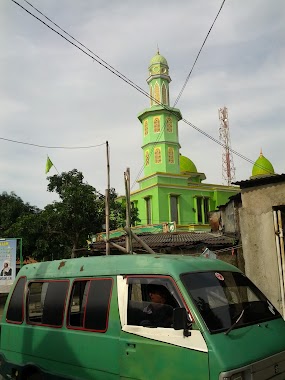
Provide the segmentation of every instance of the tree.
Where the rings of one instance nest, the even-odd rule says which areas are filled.
[[[2,237],[23,237],[23,256],[31,256],[39,261],[74,257],[77,249],[88,246],[86,242],[88,236],[102,231],[105,223],[105,197],[84,181],[83,174],[75,169],[74,170],[49,177],[48,191],[55,192],[59,195],[60,201],[48,205],[42,210],[23,202],[16,194],[3,193],[0,197],[0,220],[2,227]],[[117,195],[113,187],[110,191],[110,229],[116,229],[125,225],[125,204],[116,201]],[[135,208],[132,212],[132,218],[133,224],[137,219],[138,212]]]
[[[83,182],[83,174],[75,169],[71,171],[64,172],[60,175],[55,175],[49,178],[48,191],[55,192],[59,195],[61,201],[47,206],[44,211],[48,214],[50,224],[54,234],[61,234],[67,243],[71,244],[72,248],[72,252],[71,256],[74,257],[76,249],[86,244],[87,235],[91,232],[95,233],[101,230],[104,222],[104,214],[105,210],[101,195],[96,190],[93,186]]]
[[[6,231],[16,222],[18,218],[24,215],[33,214],[39,213],[41,211],[36,206],[32,206],[28,203],[24,203],[22,199],[13,192],[9,194],[7,192],[3,192],[0,196],[0,223],[1,233],[2,237],[7,237]]]

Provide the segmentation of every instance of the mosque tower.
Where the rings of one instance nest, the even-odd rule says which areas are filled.
[[[142,125],[143,135],[143,144],[142,144],[144,163],[144,176],[146,177],[158,172],[176,174],[180,174],[179,157],[179,151],[180,147],[178,135],[178,123],[182,118],[180,110],[175,108],[170,108],[169,91],[169,84],[171,80],[169,73],[169,67],[166,59],[158,52],[151,60],[149,66],[149,75],[147,82],[149,86],[150,102],[150,107],[141,112],[138,117]]]

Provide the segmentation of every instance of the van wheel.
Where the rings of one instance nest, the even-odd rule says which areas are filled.
[[[30,371],[24,374],[21,378],[21,380],[43,380],[44,378],[42,374],[40,374],[42,373],[36,370],[32,370],[34,371]]]
[[[43,377],[41,373],[37,371],[38,372],[34,372],[28,373],[24,376],[24,380],[43,380]]]

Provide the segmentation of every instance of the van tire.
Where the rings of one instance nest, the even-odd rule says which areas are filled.
[[[26,374],[28,375],[25,377],[25,380],[42,380],[43,378],[43,377],[40,372],[34,372],[30,374]]]
[[[24,371],[24,373],[21,378],[23,380],[43,380],[44,378],[42,374],[39,370],[35,369],[29,369],[26,371]]]

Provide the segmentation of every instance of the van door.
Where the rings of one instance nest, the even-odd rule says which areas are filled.
[[[120,379],[125,380],[129,379],[144,380],[154,379],[159,380],[171,379],[204,380],[209,378],[208,361],[208,350],[204,339],[199,330],[191,330],[191,336],[185,337],[182,330],[174,330],[172,326],[172,320],[173,309],[177,307],[186,307],[184,300],[172,278],[168,276],[129,276],[125,277],[117,276],[119,310],[122,327],[120,341]],[[189,325],[192,319],[189,314]]]

